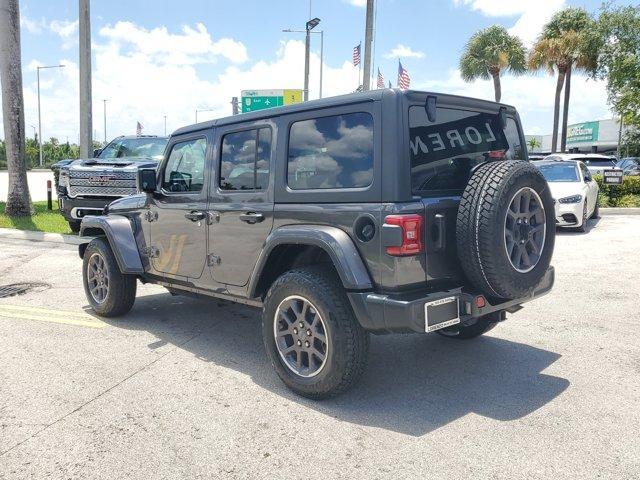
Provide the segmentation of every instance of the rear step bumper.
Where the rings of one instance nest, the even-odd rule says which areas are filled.
[[[522,304],[544,295],[550,291],[554,283],[554,268],[550,266],[536,291],[529,296],[502,302],[485,298],[486,306],[479,308],[476,304],[476,299],[479,294],[465,287],[431,293],[415,292],[403,295],[386,295],[367,292],[349,292],[348,296],[359,323],[367,330],[378,333],[403,333],[412,332],[425,333],[426,329],[425,314],[425,304],[450,297],[456,297],[458,301],[460,324],[465,325],[470,325],[476,322],[477,318],[497,311],[507,311],[514,312],[518,310]]]

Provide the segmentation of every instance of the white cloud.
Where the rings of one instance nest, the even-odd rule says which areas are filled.
[[[367,0],[343,0],[350,4],[357,7],[365,7],[367,2],[365,1]]]
[[[100,36],[106,38],[110,44],[118,48],[129,49],[134,53],[139,53],[151,57],[156,62],[169,64],[180,65],[202,63],[214,63],[219,57],[223,57],[232,62],[238,64],[244,63],[248,59],[246,48],[243,43],[227,38],[222,38],[216,41],[212,39],[203,23],[198,23],[195,29],[187,25],[182,27],[182,32],[177,34],[170,33],[166,27],[159,27],[149,30],[127,21],[119,21],[113,26],[108,25],[99,30]]]
[[[535,1],[527,0],[453,0],[455,6],[468,6],[473,10],[478,11],[487,16],[492,17],[510,17],[519,16],[518,21],[509,29],[510,33],[519,36],[527,45],[531,45],[540,33],[544,24],[548,22],[552,15],[559,10],[565,5],[565,0],[539,0]]]
[[[424,52],[420,51],[414,51],[409,47],[402,44],[398,44],[388,53],[384,54],[384,58],[390,59],[399,58],[416,58],[421,59],[425,57]]]
[[[77,33],[79,22],[78,20],[73,21],[67,20],[54,20],[50,22],[49,27],[51,31],[57,34],[63,38],[68,38]]]
[[[38,20],[33,20],[27,17],[23,12],[20,17],[20,26],[24,29],[31,34],[37,35],[42,33],[46,26],[46,21],[42,18]]]

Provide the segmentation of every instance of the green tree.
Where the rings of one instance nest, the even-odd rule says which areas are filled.
[[[597,44],[594,40],[593,34],[595,23],[592,17],[583,8],[567,8],[555,14],[550,21],[544,28],[541,35],[532,48],[529,56],[528,67],[535,71],[544,68],[552,75],[557,72],[558,77],[556,85],[552,139],[552,151],[556,153],[558,145],[558,132],[560,108],[560,101],[563,88],[565,88],[563,112],[563,120],[561,142],[561,151],[566,150],[567,124],[570,98],[571,78],[572,70],[581,70],[589,72],[595,72],[597,65]]]
[[[530,150],[534,150],[537,148],[541,147],[541,143],[537,138],[533,137],[531,137],[527,142],[527,144]]]
[[[617,113],[624,117],[625,124],[632,127],[633,132],[640,128],[640,6],[615,7],[610,4],[604,4],[597,23],[597,39],[599,43],[599,64],[595,77],[607,80],[607,86],[609,103]]]
[[[460,59],[460,69],[463,80],[469,82],[478,79],[493,79],[496,103],[501,100],[501,82],[500,77],[502,72],[507,71],[516,74],[520,74],[526,72],[526,51],[521,41],[518,37],[510,35],[504,27],[495,25],[475,33],[469,40]]]

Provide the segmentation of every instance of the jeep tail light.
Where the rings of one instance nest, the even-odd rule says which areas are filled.
[[[423,228],[423,219],[421,215],[415,214],[407,214],[405,215],[390,215],[385,218],[385,224],[397,226],[401,228],[401,245],[386,246],[386,253],[392,256],[409,256],[418,254],[423,252],[423,236],[422,232]]]

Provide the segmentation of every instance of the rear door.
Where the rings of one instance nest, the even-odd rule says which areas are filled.
[[[497,106],[494,111],[477,111],[460,108],[437,108],[435,121],[429,120],[424,105],[414,105],[409,108],[409,132],[412,194],[421,197],[425,208],[425,236],[427,281],[458,279],[461,274],[456,248],[455,234],[457,213],[460,197],[475,167],[485,162],[507,160],[525,160],[526,156],[524,140],[517,117],[513,114],[506,117],[506,127],[502,128]]]
[[[217,167],[210,194],[209,213],[211,217],[210,234],[209,263],[213,277],[217,282],[237,286],[246,285],[264,243],[272,228],[274,207],[273,196],[272,163],[275,141],[275,133],[270,125],[253,125],[249,128],[234,126],[218,127],[216,138],[217,145],[216,154]]]

